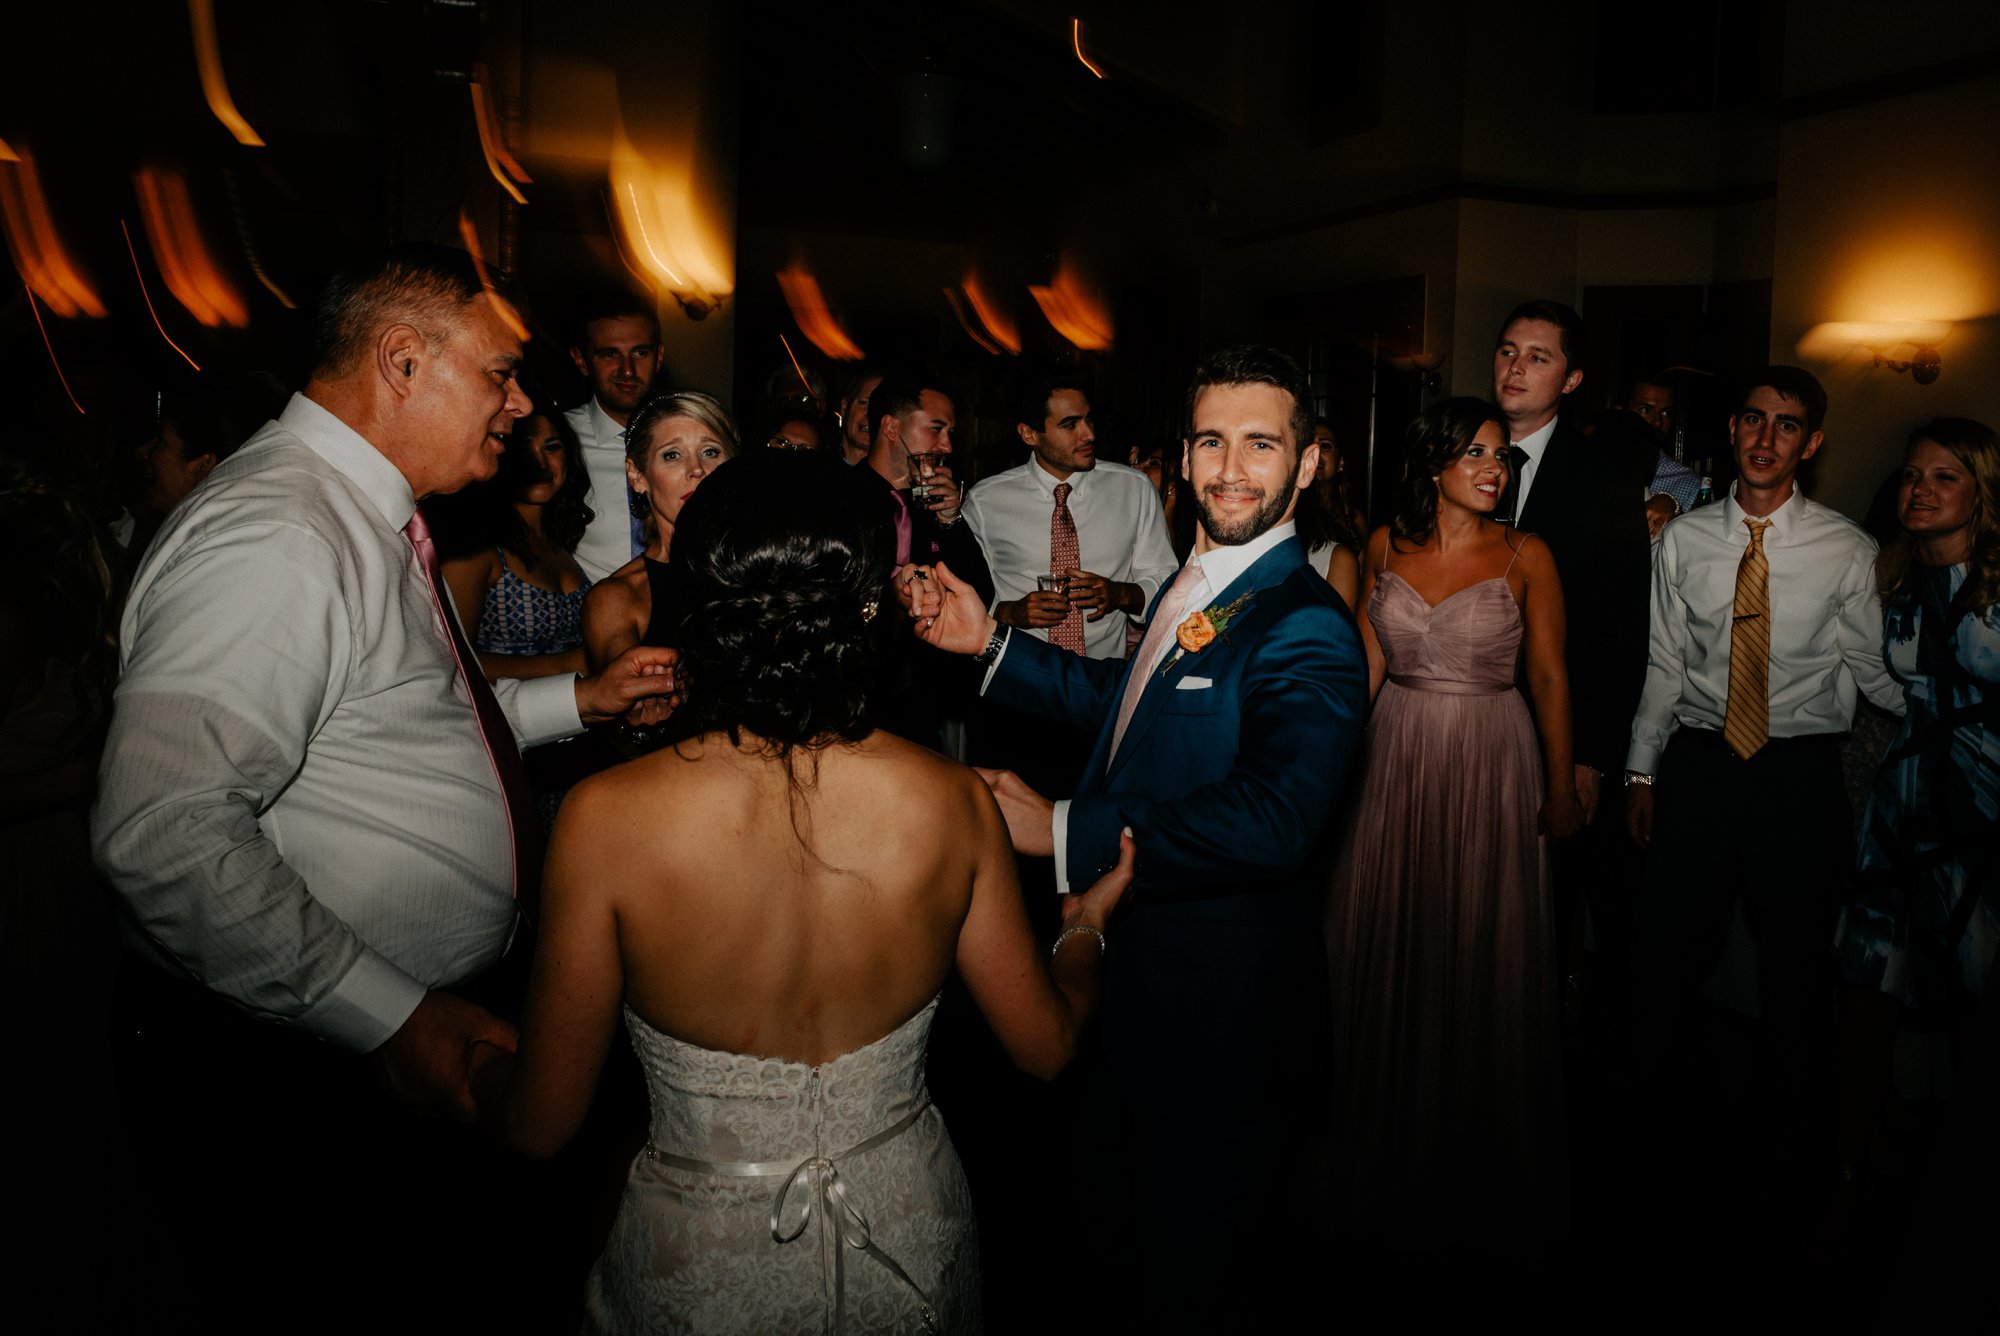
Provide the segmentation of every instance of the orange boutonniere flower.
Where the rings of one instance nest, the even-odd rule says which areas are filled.
[[[1231,621],[1251,600],[1252,594],[1245,593],[1227,605],[1213,605],[1189,615],[1177,629],[1175,634],[1180,649],[1168,658],[1159,671],[1163,675],[1187,654],[1199,653],[1220,636],[1225,634]]]
[[[1177,630],[1177,641],[1183,651],[1190,653],[1198,653],[1208,645],[1218,634],[1217,628],[1206,612],[1198,611],[1189,615]]]

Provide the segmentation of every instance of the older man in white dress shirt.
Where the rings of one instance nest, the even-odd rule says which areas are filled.
[[[154,1190],[189,1215],[172,1230],[205,1265],[230,1233],[238,1277],[214,1293],[191,1281],[202,1305],[277,1282],[291,1257],[415,1285],[402,1260],[367,1263],[395,1210],[373,1192],[423,1192],[423,1180],[371,1181],[395,1164],[395,1118],[363,1132],[372,1115],[354,1102],[356,1054],[393,1096],[420,1112],[471,1118],[467,1063],[475,1043],[513,1044],[512,1025],[452,989],[493,971],[514,938],[537,844],[515,746],[573,733],[671,685],[669,652],[636,649],[597,677],[485,684],[437,582],[436,556],[417,502],[494,474],[509,430],[531,408],[516,379],[523,354],[513,307],[461,253],[410,247],[333,281],[319,311],[317,367],[304,392],[188,498],[156,538],[133,583],[120,636],[125,659],[92,822],[98,860],[121,898],[136,950],[167,974],[323,1044],[238,1019],[188,984],[146,984],[136,1023],[143,1031],[182,1016],[189,1039],[160,1058],[137,1094],[167,1120],[202,1111],[186,1139],[143,1157],[181,1165],[202,1184],[189,1204],[172,1184]],[[272,1132],[299,1140],[296,1163],[255,1163]],[[337,1158],[385,1127],[392,1131],[353,1162]],[[277,1255],[242,1258],[270,1238],[286,1245]],[[297,1212],[276,1209],[289,1193],[315,1203]]]

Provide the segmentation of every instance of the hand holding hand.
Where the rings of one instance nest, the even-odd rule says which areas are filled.
[[[1044,857],[1053,855],[1053,802],[1033,790],[1012,771],[974,768],[992,791],[1007,825],[1013,847],[1018,853]]]
[[[642,702],[649,708],[635,713],[651,716],[646,722],[659,723],[679,704],[678,685],[674,671],[678,656],[674,650],[640,645],[626,650],[593,677],[579,677],[574,688],[579,715],[587,725],[624,717],[635,724],[642,721],[633,717],[634,707]]]
[[[1625,790],[1625,814],[1627,830],[1635,844],[1643,850],[1649,847],[1654,817],[1654,797],[1652,785],[1647,784],[1629,784]]]
[[[992,635],[996,624],[977,591],[954,577],[944,562],[931,568],[932,577],[927,583],[935,586],[936,610],[919,618],[916,623],[917,634],[924,642],[947,652],[970,655],[982,652]]]
[[[1672,497],[1664,492],[1649,499],[1645,506],[1645,512],[1650,538],[1658,538],[1665,525],[1679,513],[1678,505]]]
[[[1121,832],[1118,861],[1115,866],[1101,877],[1086,892],[1065,897],[1062,909],[1062,927],[1083,926],[1101,931],[1133,880],[1136,855],[1136,841],[1128,828]]]
[[[1600,795],[1601,775],[1595,768],[1578,763],[1574,768],[1574,782],[1576,799],[1582,810],[1582,824],[1587,825],[1594,821]]]
[[[428,992],[401,1027],[369,1056],[388,1095],[399,1103],[420,1114],[448,1117],[461,1124],[470,1124],[477,1114],[471,1078],[475,1060],[487,1060],[475,1050],[486,1046],[512,1054],[519,1038],[514,1026],[475,1004],[453,994],[436,990]]]

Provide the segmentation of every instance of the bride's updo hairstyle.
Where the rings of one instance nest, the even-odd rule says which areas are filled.
[[[1455,461],[1466,453],[1481,428],[1490,421],[1506,425],[1497,407],[1484,399],[1461,396],[1444,399],[1426,408],[1413,420],[1405,439],[1403,469],[1390,524],[1392,540],[1419,546],[1428,541],[1435,527],[1438,507],[1438,478]],[[1511,456],[1506,457],[1510,476],[1515,468]]]
[[[767,451],[746,454],[707,478],[680,514],[668,573],[682,617],[677,641],[685,711],[698,732],[748,730],[788,753],[793,746],[860,739],[870,731],[869,708],[891,632],[909,634],[889,586],[895,539],[883,490],[831,457]]]

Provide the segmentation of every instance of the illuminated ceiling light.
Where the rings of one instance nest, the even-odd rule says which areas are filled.
[[[1011,354],[1018,355],[1022,347],[1017,325],[1010,313],[989,297],[973,272],[967,272],[962,281],[963,295],[973,314],[994,341]]]
[[[265,142],[235,107],[222,69],[213,10],[213,0],[189,0],[190,21],[199,73],[206,100],[212,112],[241,145],[263,148]]]
[[[947,286],[941,290],[959,324],[968,337],[989,354],[1000,355],[1002,348],[979,328],[956,290]]]
[[[494,131],[489,113],[488,102],[483,85],[476,81],[470,84],[476,125],[487,169],[493,178],[516,203],[526,205],[527,199],[514,181],[528,181],[527,176],[506,152]],[[503,171],[503,159],[510,169]]]
[[[102,319],[107,313],[103,304],[78,272],[55,229],[53,217],[42,190],[32,154],[24,147],[12,165],[0,169],[0,227],[17,271],[55,315],[70,319],[80,314]]]
[[[531,339],[531,334],[517,310],[494,286],[480,246],[477,231],[466,211],[461,209],[459,215],[460,234],[482,286],[497,315],[519,341],[525,344]]]

